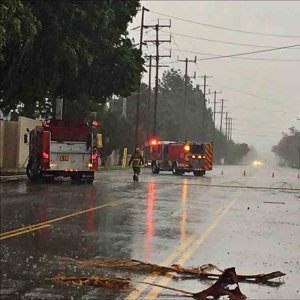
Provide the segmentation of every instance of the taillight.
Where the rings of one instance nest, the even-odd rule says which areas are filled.
[[[98,166],[98,154],[96,150],[93,150],[91,154],[91,160],[89,166],[92,170],[97,170]]]
[[[49,159],[49,154],[45,152],[42,153],[44,154],[42,154],[44,159]]]
[[[41,155],[42,159],[41,164],[41,169],[44,170],[49,169],[50,167],[50,137],[51,133],[48,131],[43,131],[42,134],[42,144]]]
[[[97,158],[97,153],[98,152],[94,151],[92,153],[92,160],[96,160]]]

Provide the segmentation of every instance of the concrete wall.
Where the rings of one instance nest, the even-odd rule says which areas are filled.
[[[1,169],[3,165],[4,143],[4,128],[5,122],[4,120],[0,120],[0,167]]]
[[[29,152],[29,148],[28,144],[24,144],[24,135],[27,131],[27,128],[31,129],[35,127],[36,125],[41,123],[40,121],[27,118],[23,117],[19,117],[18,121],[14,121],[0,120],[0,168],[5,170],[8,169],[22,169],[26,167],[26,162]]]
[[[118,151],[114,150],[113,150],[112,154],[107,157],[105,164],[105,166],[117,166],[118,164],[119,158]]]
[[[1,157],[2,155],[2,164],[1,168],[9,169],[13,169],[16,168],[17,155],[18,151],[17,146],[18,148],[18,123],[14,121],[6,121],[4,122],[3,135],[2,134],[1,137],[2,143],[1,141],[3,151]]]
[[[30,130],[34,128],[36,125],[41,124],[41,121],[27,118],[25,117],[19,117],[18,120],[18,139],[17,144],[18,142],[18,148],[17,161],[16,168],[21,169],[25,168],[27,164],[27,158],[29,154],[29,145],[24,143],[24,136],[27,132],[27,128]]]

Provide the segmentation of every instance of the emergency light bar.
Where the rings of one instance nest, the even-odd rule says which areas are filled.
[[[152,146],[154,146],[158,145],[159,142],[157,138],[151,138],[149,141],[149,145]]]

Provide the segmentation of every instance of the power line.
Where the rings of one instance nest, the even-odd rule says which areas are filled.
[[[297,114],[297,112],[295,111],[291,112],[293,111],[288,111],[276,110],[272,110],[268,109],[258,108],[259,113],[260,111],[264,111],[276,113],[287,114]],[[245,106],[235,105],[236,109],[237,108],[245,109],[249,111],[249,110],[253,110],[253,107]]]
[[[234,57],[229,56],[230,58],[237,59],[249,60],[264,61],[291,61],[293,62],[300,61],[300,59],[281,59],[263,58],[254,58],[242,57],[238,57],[232,56]],[[218,58],[223,55],[218,54],[214,54],[210,53],[200,52],[187,50],[175,48],[172,48],[173,50],[178,51],[182,53],[182,52],[191,53],[195,54],[202,55],[212,56],[212,58]],[[206,59],[201,59],[204,60]]]
[[[265,33],[250,31],[243,30],[230,28],[226,27],[218,26],[200,22],[198,22],[186,19],[179,17],[173,16],[166,14],[165,14],[151,10],[149,10],[153,13],[164,16],[174,19],[190,23],[208,27],[212,28],[225,30],[229,31],[238,32],[242,33],[259,35],[264,36],[282,37],[289,38],[300,38],[300,36],[298,35],[285,35],[269,33]]]
[[[279,50],[292,48],[300,46],[300,44],[295,44],[297,45],[292,45],[280,47],[268,49],[255,51],[240,53],[233,54],[227,55],[221,55],[221,56],[206,58],[205,58],[198,59],[202,61],[207,60],[219,59],[224,58],[235,57],[245,55],[249,55],[259,53],[275,51]]]
[[[275,48],[275,46],[267,46],[251,44],[238,43],[226,41],[220,40],[210,39],[197,36],[193,36],[184,34],[176,33],[172,32],[173,35],[175,35],[188,38],[199,40],[201,40],[218,43],[225,44],[234,45],[243,46],[259,48]],[[295,49],[295,48],[291,50],[299,50],[300,50],[299,48]]]
[[[178,64],[178,61],[171,61],[169,62],[164,62],[167,64]],[[154,55],[153,54],[153,56],[154,56]]]

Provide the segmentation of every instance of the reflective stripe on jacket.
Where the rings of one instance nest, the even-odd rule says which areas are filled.
[[[130,159],[129,164],[131,164],[132,162],[133,167],[141,167],[144,161],[144,160],[141,154],[136,154],[136,153],[132,155]]]

